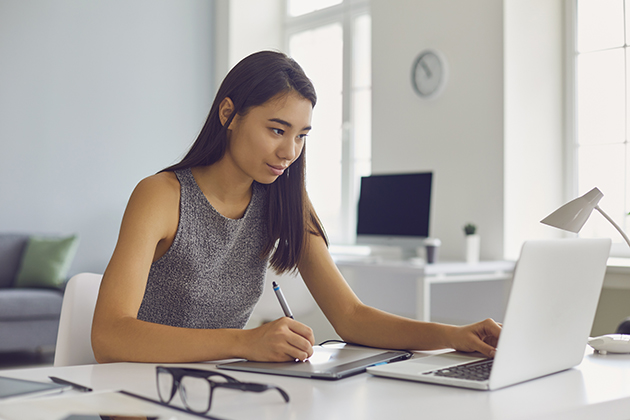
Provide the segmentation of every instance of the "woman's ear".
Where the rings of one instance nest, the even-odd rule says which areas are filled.
[[[221,102],[219,106],[219,116],[221,124],[225,125],[228,120],[232,115],[234,111],[234,105],[232,101],[229,97],[225,97]]]

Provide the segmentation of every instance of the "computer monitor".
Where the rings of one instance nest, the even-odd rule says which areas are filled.
[[[382,245],[402,248],[404,258],[415,257],[417,248],[423,246],[423,240],[429,236],[430,209],[431,201],[432,172],[419,173],[376,175],[362,177],[361,182],[357,219],[357,244],[368,245]]]

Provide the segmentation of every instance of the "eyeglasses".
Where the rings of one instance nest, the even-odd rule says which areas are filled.
[[[162,403],[170,404],[177,390],[186,409],[194,413],[205,414],[210,410],[215,388],[222,388],[235,389],[243,391],[262,392],[272,389],[278,390],[286,402],[290,401],[287,393],[279,387],[268,384],[248,382],[242,382],[228,375],[218,372],[205,370],[185,368],[175,368],[163,366],[156,366],[158,396]]]

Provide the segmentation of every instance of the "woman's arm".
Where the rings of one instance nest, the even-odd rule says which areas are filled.
[[[174,327],[137,320],[138,310],[142,301],[151,264],[167,251],[175,235],[179,218],[179,184],[173,174],[168,172],[152,176],[142,181],[133,192],[123,218],[119,238],[112,257],[103,277],[95,310],[92,332],[92,346],[97,362],[127,361],[168,363],[213,360],[237,357],[253,360],[285,360],[304,359],[312,354],[313,335],[309,327],[288,318],[283,318],[258,328],[249,330],[227,329],[194,329]]]
[[[500,331],[499,325],[490,319],[464,327],[417,321],[384,312],[365,305],[360,301],[343,278],[333,261],[322,238],[310,234],[307,249],[299,265],[300,272],[307,286],[320,307],[341,338],[349,342],[383,348],[423,350],[432,350],[444,348],[453,348],[463,351],[479,351],[488,356],[493,356]]]

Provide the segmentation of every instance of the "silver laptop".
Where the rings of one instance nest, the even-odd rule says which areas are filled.
[[[368,368],[369,373],[379,376],[484,390],[493,390],[565,370],[578,365],[582,360],[594,318],[602,286],[611,243],[610,239],[562,239],[555,240],[527,241],[523,246],[514,274],[513,282],[502,330],[494,360],[486,359],[480,354],[470,354],[454,352],[415,358],[396,363]]]

